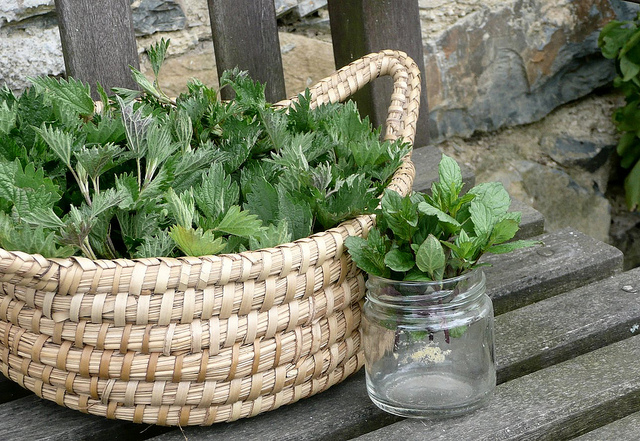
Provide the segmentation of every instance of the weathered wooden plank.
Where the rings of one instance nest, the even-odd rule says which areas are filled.
[[[496,317],[496,355],[499,366],[498,378],[499,382],[505,382],[602,347],[640,333],[640,267],[525,307]]]
[[[248,71],[252,79],[266,84],[265,94],[268,101],[275,102],[285,98],[285,89],[283,69],[278,34],[275,8],[273,0],[236,0],[232,2],[219,0],[208,0],[217,70],[220,77],[224,71],[238,67],[242,70]],[[226,88],[221,91],[222,98],[227,99],[232,98],[232,92]]]
[[[622,270],[623,255],[618,249],[571,229],[564,229],[558,232],[547,234],[537,237],[545,245],[517,250],[506,255],[484,255],[483,261],[493,266],[484,269],[487,277],[487,286],[494,304],[496,315],[510,311],[612,275]]]
[[[358,58],[369,53],[387,49],[402,50],[415,60],[422,73],[422,89],[420,111],[416,137],[416,146],[425,146],[429,144],[429,114],[427,100],[422,39],[418,0],[332,0],[328,2],[335,62],[337,67],[341,67]],[[369,115],[376,126],[382,126],[386,118],[393,83],[388,78],[375,81],[355,97],[360,109],[364,114]]]
[[[107,91],[114,87],[138,88],[132,77],[129,66],[140,68],[129,0],[55,0],[56,8],[67,75],[89,83],[94,93],[94,98],[98,98],[94,87],[99,82]]]
[[[637,441],[640,436],[640,412],[636,412],[601,428],[597,429],[575,439],[575,441]]]
[[[638,367],[640,356],[640,335],[580,356],[576,358],[500,385],[487,406],[467,416],[452,420],[436,421],[404,420],[357,438],[370,441],[396,439],[440,441],[449,440],[487,440],[563,440],[607,424],[623,416],[640,410],[640,377]]]
[[[39,440],[44,441],[65,441],[88,440],[96,441],[129,440],[142,440],[162,433],[171,429],[158,426],[152,426],[111,420],[97,416],[89,415],[58,406],[57,404],[40,399],[33,394],[24,398],[0,405],[0,422],[1,438],[5,441]]]

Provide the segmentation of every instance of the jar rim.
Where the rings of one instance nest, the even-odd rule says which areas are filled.
[[[481,269],[474,269],[462,275],[440,281],[399,281],[371,275],[366,283],[367,289],[367,300],[371,301],[382,306],[394,308],[405,308],[454,307],[471,302],[485,293],[485,275]],[[377,286],[389,288],[381,290],[372,289]],[[460,287],[461,282],[465,287]]]

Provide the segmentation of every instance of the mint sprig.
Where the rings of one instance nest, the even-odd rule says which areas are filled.
[[[353,260],[360,269],[372,275],[396,280],[417,281],[435,281],[460,275],[479,265],[478,261],[484,253],[503,253],[534,245],[540,242],[529,240],[511,241],[517,233],[521,216],[519,212],[508,212],[511,200],[501,183],[482,183],[462,195],[463,184],[461,171],[455,160],[443,154],[439,167],[439,180],[432,185],[431,195],[415,192],[404,197],[391,190],[385,191],[376,214],[376,225],[369,233],[367,238],[347,237],[346,245]]]

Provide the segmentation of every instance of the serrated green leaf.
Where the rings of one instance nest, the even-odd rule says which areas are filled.
[[[167,206],[169,212],[174,218],[178,225],[186,229],[191,228],[194,222],[195,208],[195,202],[193,194],[190,190],[179,195],[170,187],[166,194]]]
[[[520,228],[518,222],[512,219],[503,219],[495,224],[489,240],[490,243],[495,244],[499,244],[507,241],[512,239]]]
[[[165,40],[163,37],[161,40],[147,49],[147,54],[153,71],[156,78],[157,78],[161,67],[164,62],[167,50],[170,44],[170,39]]]
[[[384,240],[376,229],[372,229],[369,233],[367,239],[356,236],[350,236],[345,240],[345,244],[353,261],[356,263],[359,268],[369,274],[381,277],[389,277],[390,273],[385,264],[384,260],[387,250]]]
[[[53,77],[43,77],[29,78],[33,85],[40,91],[45,92],[50,98],[52,102],[58,103],[64,106],[71,111],[81,115],[91,115],[94,111],[94,102],[91,96],[90,89],[88,85],[72,78],[64,79],[57,79]]]
[[[474,198],[469,207],[470,217],[473,224],[473,229],[477,237],[487,241],[497,220],[493,213],[492,209],[482,202]]]
[[[291,242],[291,236],[288,231],[288,225],[285,220],[281,220],[276,226],[272,224],[263,230],[259,236],[253,236],[249,238],[250,249],[255,250],[265,248],[269,248],[286,243]]]
[[[161,231],[159,234],[152,236],[145,236],[142,238],[143,242],[137,247],[134,253],[132,253],[132,257],[137,258],[147,258],[167,256],[171,256],[176,246],[176,242],[170,237],[169,233],[165,231]]]
[[[511,202],[509,195],[502,184],[499,182],[491,182],[487,183],[482,183],[469,190],[469,194],[475,195],[474,202],[481,202],[490,209],[493,215],[498,218],[502,217],[509,209]]]
[[[439,221],[449,225],[455,228],[461,227],[460,223],[455,219],[439,209],[431,205],[426,202],[422,202],[418,204],[418,209],[424,214],[431,216],[435,216]]]
[[[397,248],[394,248],[387,253],[384,258],[384,263],[392,270],[398,272],[405,272],[411,270],[415,265],[415,259],[413,254],[411,253],[404,252]]]
[[[235,205],[229,208],[220,222],[215,228],[215,231],[237,236],[248,238],[253,236],[258,237],[263,230],[262,226],[262,222],[257,216],[246,211],[242,211],[239,206]]]
[[[430,275],[434,279],[440,279],[444,271],[446,263],[446,257],[440,241],[434,235],[429,235],[425,241],[420,246],[416,254],[416,265],[421,271]]]
[[[310,235],[312,231],[313,219],[313,214],[310,205],[305,201],[295,196],[279,184],[276,188],[278,192],[278,206],[279,220],[282,219],[286,220],[288,224],[288,229],[291,234],[292,240],[296,240]]]
[[[195,257],[207,255],[215,255],[225,250],[226,244],[220,236],[216,238],[214,233],[210,231],[205,232],[201,229],[194,230],[190,227],[186,228],[180,225],[175,225],[170,228],[168,234],[175,242],[177,247],[186,255]]]
[[[75,141],[73,135],[60,129],[49,126],[49,127],[43,124],[42,127],[34,129],[63,162],[67,167],[71,168],[71,155]]]
[[[15,127],[17,119],[17,109],[15,106],[10,108],[5,100],[0,105],[0,133],[9,134],[10,131]]]
[[[463,187],[462,175],[460,167],[454,159],[444,154],[443,155],[438,167],[439,175],[439,180],[438,185],[440,192],[440,196],[443,202],[446,202],[446,207],[442,207],[444,211],[448,211],[452,204],[458,197]]]

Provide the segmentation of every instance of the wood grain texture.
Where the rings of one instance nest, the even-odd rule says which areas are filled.
[[[332,39],[336,66],[340,67],[366,54],[386,49],[401,50],[405,52],[416,61],[422,74],[422,86],[420,112],[415,145],[419,147],[429,145],[429,119],[422,40],[418,0],[329,0],[328,4],[331,24]],[[391,93],[391,82],[384,80],[377,80],[355,96],[361,112],[370,116],[376,125],[383,126]]]
[[[132,77],[129,66],[139,68],[139,63],[129,0],[56,0],[55,2],[67,75],[91,84],[95,99],[99,98],[95,91],[98,82],[107,90],[114,87],[138,88]]]
[[[640,334],[568,361],[497,386],[494,396],[487,406],[471,414],[452,421],[434,421],[404,420],[362,436],[356,439],[373,441],[404,440],[455,441],[471,440],[475,441],[514,440],[558,440],[569,439],[573,434],[597,428],[640,409],[640,376],[638,372],[638,360],[640,356]]]
[[[275,11],[273,0],[208,0],[217,70],[220,77],[224,71],[237,67],[248,72],[252,79],[266,84],[265,94],[268,102],[275,102],[285,98],[284,78]],[[220,93],[224,100],[232,98],[232,92],[226,88]]]
[[[537,238],[545,245],[517,250],[505,255],[485,255],[481,260],[492,265],[484,269],[487,279],[487,289],[493,301],[496,315],[519,308],[618,273],[622,270],[623,255],[619,250],[572,229],[565,229],[558,232],[543,235]]]
[[[591,431],[584,435],[574,439],[576,441],[637,441],[640,436],[640,412],[637,412],[595,430]]]
[[[602,347],[640,333],[636,325],[640,323],[640,305],[638,292],[626,292],[622,287],[635,286],[640,292],[640,268],[633,270],[575,289],[571,291],[496,317],[496,354],[499,367],[499,382],[505,382]]]

